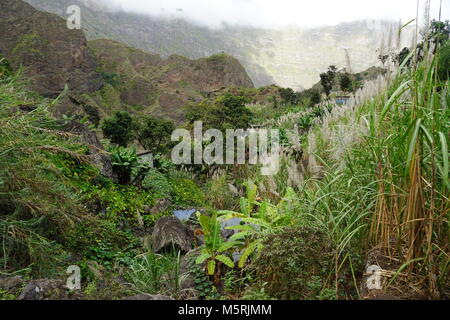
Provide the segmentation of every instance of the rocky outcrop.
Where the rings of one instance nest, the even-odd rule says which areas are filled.
[[[95,59],[88,48],[86,39],[82,30],[69,30],[65,20],[53,14],[41,12],[21,0],[1,0],[0,5],[0,52],[10,63],[15,70],[23,66],[27,75],[32,79],[32,89],[45,96],[52,97],[58,96],[67,84],[71,91],[80,93],[93,92],[102,87],[102,78],[96,71],[97,65]]]
[[[89,150],[89,154],[90,158],[95,165],[100,169],[102,175],[111,179],[117,180],[117,176],[113,173],[113,167],[111,159],[109,155],[105,150],[103,146],[97,136],[95,132],[91,131],[86,125],[76,121],[70,121],[65,129],[66,131],[80,136],[80,141],[84,143],[88,146]]]
[[[199,102],[223,88],[253,88],[254,86],[246,71],[236,58],[223,54],[219,54],[197,60],[193,60],[176,55],[163,59],[159,55],[151,54],[132,48],[111,40],[98,40],[89,42],[89,46],[93,51],[98,61],[109,90],[103,90],[102,96],[94,96],[92,102],[98,105],[99,109],[108,110],[112,108],[119,110],[128,109],[133,110],[135,106],[141,106],[159,116],[163,115],[176,121],[182,121],[184,117],[184,111],[182,107],[193,102]],[[104,105],[104,101],[108,101],[108,106]]]
[[[189,232],[185,226],[174,216],[164,217],[158,220],[155,225],[152,236],[152,247],[155,252],[159,252],[164,249],[171,249],[174,247],[185,253],[192,249],[192,238],[189,234]]]

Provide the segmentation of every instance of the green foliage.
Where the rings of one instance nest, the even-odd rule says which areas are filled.
[[[94,261],[106,267],[111,268],[116,265],[127,266],[130,262],[131,258],[135,256],[135,251],[139,248],[140,244],[139,240],[129,232],[122,231],[118,229],[115,223],[105,220],[87,219],[77,224],[75,229],[66,235],[66,241],[65,245],[70,251],[80,253],[85,259]]]
[[[437,71],[439,78],[442,82],[448,81],[450,78],[450,41],[447,41],[445,45],[443,45],[439,51],[438,56],[438,62]]]
[[[237,241],[241,249],[242,254],[238,263],[239,268],[243,268],[252,255],[261,251],[263,247],[262,240],[265,235],[272,233],[281,228],[291,224],[292,222],[289,212],[286,208],[285,202],[292,202],[293,189],[288,189],[285,199],[277,206],[272,205],[267,201],[257,202],[257,186],[249,180],[246,184],[247,190],[247,196],[240,199],[240,205],[241,213],[230,211],[219,211],[218,213],[223,220],[227,220],[237,218],[241,219],[243,224],[233,227],[226,227],[230,230],[237,230],[237,233],[230,237],[230,240]]]
[[[442,45],[449,40],[450,36],[450,23],[447,19],[444,23],[444,21],[441,21],[433,20],[430,25],[430,33],[429,37],[438,47]]]
[[[192,124],[196,121],[202,121],[204,129],[217,129],[223,132],[227,129],[247,129],[250,125],[251,117],[251,113],[245,106],[249,101],[245,96],[235,96],[229,93],[227,93],[218,98],[212,103],[205,101],[197,105],[191,105],[187,107],[187,112],[186,117],[190,124]]]
[[[113,144],[116,144],[122,147],[126,147],[132,141],[134,137],[134,132],[135,126],[132,118],[129,113],[120,111],[115,113],[112,117],[105,119],[101,127],[105,136],[110,139]]]
[[[205,244],[201,250],[201,254],[196,258],[196,264],[206,264],[206,271],[208,275],[215,276],[216,284],[220,276],[220,270],[219,265],[223,264],[230,268],[234,268],[234,263],[227,253],[232,250],[235,250],[239,242],[231,241],[225,241],[222,239],[220,222],[217,218],[217,213],[215,213],[210,217],[197,213],[197,218],[201,226],[205,240]]]
[[[132,182],[132,177],[134,172],[137,180],[147,172],[148,172],[149,168],[148,164],[139,161],[137,154],[136,149],[132,148],[125,148],[120,146],[111,148],[110,152],[114,171],[117,175],[119,180],[119,184],[124,185],[130,185]]]
[[[0,226],[1,238],[0,267],[4,273],[29,268],[34,275],[47,276],[57,273],[66,254],[59,242],[67,231],[72,229],[76,220],[85,215],[85,211],[82,207],[75,189],[68,179],[65,179],[60,169],[54,164],[53,159],[56,154],[69,156],[79,163],[86,162],[84,155],[85,149],[70,136],[65,136],[59,131],[61,127],[51,117],[45,105],[51,105],[51,102],[28,92],[24,87],[19,75],[15,75],[9,81],[0,83],[0,156]],[[37,105],[37,110],[26,114],[13,111],[17,105]]]
[[[105,214],[108,219],[117,223],[119,222],[126,223],[130,225],[134,225],[138,222],[137,217],[137,212],[144,213],[144,206],[150,206],[154,205],[154,199],[153,195],[141,190],[134,186],[126,186],[116,185],[111,183],[101,188],[93,188],[90,193],[90,197],[99,199],[101,204],[105,209]]]
[[[105,82],[115,87],[123,83],[121,82],[123,81],[120,75],[116,73],[111,73],[105,72],[101,70],[96,70],[98,71]]]
[[[231,193],[229,184],[227,180],[227,175],[223,174],[223,175],[214,176],[206,183],[205,190],[205,194],[206,200],[212,207],[220,210],[231,209],[237,205],[236,197]]]
[[[152,252],[147,252],[146,254],[140,255],[134,258],[130,266],[129,271],[126,276],[132,285],[134,290],[140,293],[155,294],[164,294],[176,297],[180,294],[181,289],[180,288],[181,282],[186,275],[182,275],[180,272],[180,252],[174,252],[169,254],[163,255],[156,254]]]
[[[195,207],[199,208],[205,206],[205,197],[202,190],[191,180],[183,178],[175,177],[171,177],[169,180],[173,193],[172,197],[173,201],[176,205],[187,207]]]
[[[165,175],[154,169],[151,169],[147,174],[144,179],[142,183],[142,187],[150,193],[156,199],[160,198],[163,199],[171,199],[173,191],[172,187],[168,179]]]
[[[159,153],[163,154],[167,153],[172,145],[171,139],[171,135],[175,128],[173,122],[169,120],[155,118],[151,116],[146,116],[141,122],[138,126],[137,133],[137,137],[139,142],[145,149],[154,153],[154,154]]]
[[[285,229],[267,237],[263,242],[264,246],[258,258],[252,265],[261,282],[266,284],[265,287],[269,296],[280,299],[291,300],[319,299],[330,284],[328,279],[333,270],[333,260],[334,248],[324,232],[317,231],[312,229],[304,228],[298,229],[291,228]]]
[[[327,72],[325,73],[320,74],[322,88],[328,99],[333,88],[334,82],[336,77],[337,69],[335,66],[330,66]]]
[[[279,91],[280,96],[285,106],[290,105],[297,105],[298,103],[298,97],[297,95],[292,88],[280,88]]]
[[[217,290],[214,286],[214,284],[207,275],[199,264],[195,264],[195,258],[192,265],[190,269],[190,273],[193,277],[195,288],[199,294],[199,299],[212,300],[218,300],[220,297]]]
[[[15,300],[17,299],[17,296],[8,292],[8,291],[1,289],[0,290],[0,301],[4,301]]]
[[[9,77],[12,75],[12,71],[10,66],[7,60],[0,55],[0,79]]]
[[[217,64],[219,63],[223,63],[227,61],[227,58],[228,60],[230,56],[224,53],[219,53],[221,54],[215,54],[207,58],[207,61],[211,63]]]
[[[344,73],[340,75],[340,87],[342,91],[347,92],[352,92],[353,90],[352,84],[353,84],[349,74],[348,73]]]

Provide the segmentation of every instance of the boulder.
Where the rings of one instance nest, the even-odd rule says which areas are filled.
[[[158,220],[155,225],[152,236],[152,245],[154,252],[159,252],[163,249],[170,249],[174,246],[179,249],[183,252],[187,252],[192,249],[192,239],[193,237],[189,235],[188,229],[174,216],[164,217]]]
[[[0,279],[0,289],[15,294],[19,294],[20,290],[24,283],[24,279],[20,276],[16,276],[14,277],[4,278]]]
[[[23,284],[24,281],[22,277],[20,276],[14,276],[16,277],[4,278],[0,279],[0,289],[2,289],[8,291],[15,289]]]
[[[82,298],[82,291],[77,291],[71,292],[67,287],[65,281],[58,279],[40,279],[38,280],[34,280],[28,283],[25,287],[22,292],[19,296],[17,300],[78,300]]]
[[[18,300],[43,300],[43,294],[42,290],[39,286],[34,283],[29,283],[24,289],[17,299]]]

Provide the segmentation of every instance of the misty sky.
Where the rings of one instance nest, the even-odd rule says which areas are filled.
[[[154,16],[177,17],[182,17],[200,24],[215,27],[219,26],[224,22],[231,24],[249,25],[259,27],[278,28],[292,25],[305,26],[331,25],[343,22],[364,19],[383,19],[409,21],[416,17],[417,0],[107,0],[107,2],[127,11],[150,14]],[[450,18],[450,0],[442,0],[442,18]],[[432,16],[438,18],[440,0],[431,0]],[[419,17],[423,17],[423,8],[426,0],[420,0],[421,13]]]

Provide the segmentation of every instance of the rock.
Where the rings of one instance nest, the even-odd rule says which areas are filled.
[[[166,212],[169,209],[172,204],[170,200],[168,199],[159,199],[153,207],[151,208],[147,206],[146,205],[145,211],[147,214],[156,215]]]
[[[82,30],[68,30],[66,21],[56,15],[39,11],[23,1],[19,0],[0,0],[0,51],[10,63],[13,69],[17,69],[23,64],[25,73],[32,81],[31,85],[34,90],[46,97],[56,97],[64,90],[66,83],[71,92],[84,93],[96,92],[104,85],[100,74],[96,72],[97,66],[95,58],[88,48],[86,39]]]
[[[165,248],[171,249],[173,245],[178,248],[183,252],[187,252],[192,249],[192,237],[187,233],[189,233],[186,227],[174,216],[164,217],[158,220],[155,224],[152,236],[152,240],[153,248],[154,252],[159,252]]]
[[[78,291],[70,292],[70,290],[66,287],[66,283],[62,280],[58,279],[41,279],[37,280],[34,280],[27,284],[27,285],[19,296],[17,300],[78,300],[82,298],[82,292]]]
[[[20,276],[17,276],[13,277],[0,279],[0,289],[12,293],[17,294],[21,291],[19,291],[24,283],[24,279]]]
[[[24,289],[20,295],[17,299],[18,300],[43,300],[43,293],[41,288],[34,283],[29,283]]]
[[[162,295],[154,295],[144,294],[140,294],[138,295],[132,296],[121,299],[121,300],[136,301],[160,301],[175,300],[171,297]]]

